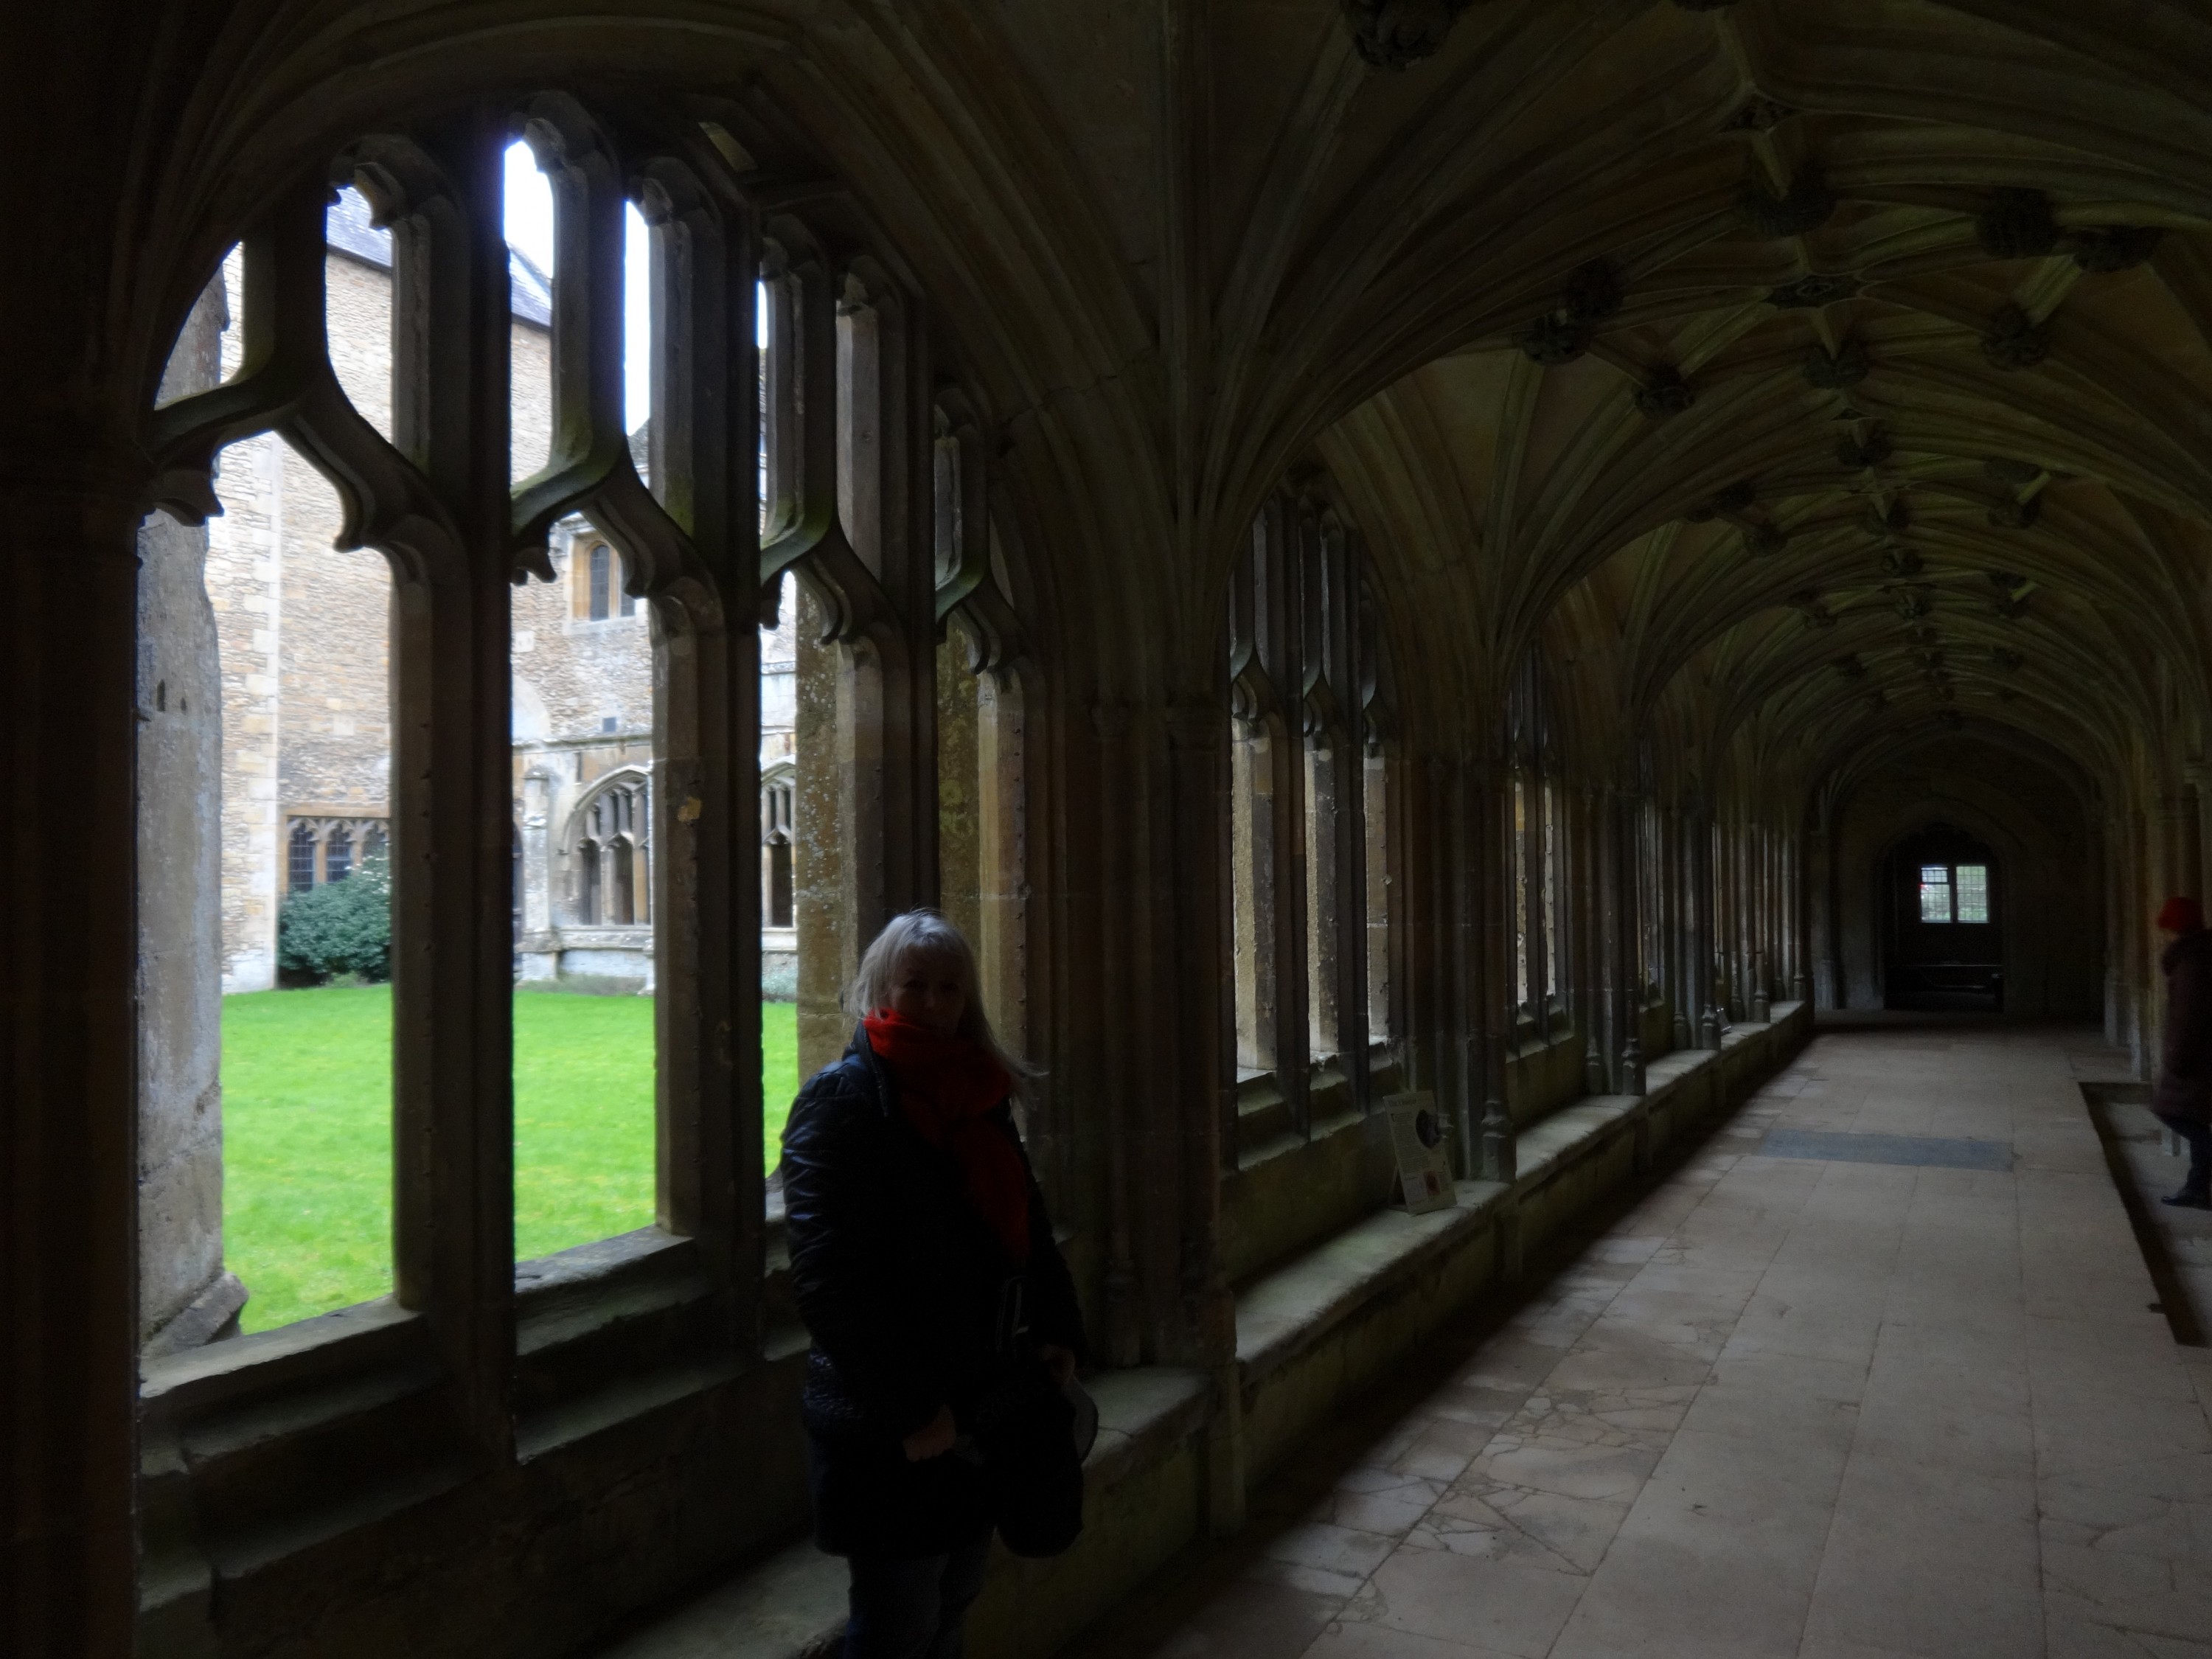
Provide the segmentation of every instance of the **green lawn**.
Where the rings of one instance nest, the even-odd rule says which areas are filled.
[[[263,992],[224,998],[222,1064],[226,1262],[250,1287],[244,1328],[258,1331],[385,1293],[390,1287],[391,1166],[389,987]],[[649,998],[530,993],[514,998],[516,1255],[526,1259],[648,1224],[653,1219],[653,1004]],[[797,1086],[795,1011],[790,1004],[763,1004],[763,1155],[773,1169],[778,1134]]]

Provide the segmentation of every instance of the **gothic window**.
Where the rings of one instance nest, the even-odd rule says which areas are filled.
[[[1561,937],[1562,859],[1561,791],[1547,779],[1541,787],[1542,822],[1540,828],[1542,963],[1544,991],[1548,999],[1559,994],[1559,970]]]
[[[310,890],[316,884],[317,851],[316,839],[311,828],[306,823],[295,823],[288,841],[288,890],[295,894]]]
[[[1988,866],[1978,864],[1955,866],[1956,921],[1963,924],[1986,924],[1990,921]]]
[[[980,471],[999,434],[966,414],[950,422],[946,563],[934,567],[927,518],[910,514],[936,466],[915,388],[948,384],[909,295],[840,209],[819,236],[787,200],[754,202],[727,146],[699,124],[610,128],[568,93],[544,92],[488,118],[379,131],[341,155],[293,158],[304,183],[243,229],[236,338],[268,343],[145,415],[181,510],[202,501],[205,457],[224,442],[298,440],[284,467],[324,477],[342,500],[319,540],[404,525],[374,604],[285,611],[335,637],[370,616],[390,623],[362,653],[390,706],[355,732],[374,705],[353,690],[313,729],[334,756],[358,750],[410,825],[410,857],[392,872],[393,1054],[527,1054],[515,1008],[484,990],[533,954],[483,922],[487,864],[522,835],[522,944],[561,951],[567,923],[630,934],[576,941],[578,975],[643,963],[654,1053],[623,1128],[643,1198],[607,1234],[659,1222],[690,1241],[730,1295],[754,1298],[764,1169],[787,1089],[766,1126],[747,1058],[764,1049],[754,1006],[762,917],[798,935],[799,1075],[833,1058],[848,1037],[835,981],[891,915],[939,896],[938,776],[908,738],[931,732],[937,676],[926,642],[948,627],[967,659],[946,682],[971,714],[979,833],[975,894],[1002,1024],[1018,1046],[1026,1016],[994,988],[1019,982],[1027,885],[1018,635]],[[392,1296],[422,1320],[471,1402],[507,1399],[514,1325],[497,1253],[555,1250],[527,1221],[534,1152],[518,1109],[512,1164],[483,1139],[526,1081],[422,1064],[394,1071],[388,1118],[402,1155],[376,1184],[391,1191]],[[743,835],[763,739],[746,624],[769,587],[803,587],[783,724],[803,751],[757,843]],[[387,834],[344,805],[284,814],[256,840],[255,897],[357,875]],[[641,642],[651,696],[562,683],[568,667],[611,661],[614,634]],[[352,179],[353,288],[324,270],[323,227],[331,177]],[[538,781],[536,819],[485,788],[488,735],[505,729],[516,779]],[[550,193],[543,218],[559,260],[512,250],[518,178]],[[515,686],[535,679],[541,729],[517,732]],[[733,299],[754,294],[759,330],[730,329]],[[480,624],[507,603],[504,642]],[[654,627],[626,629],[650,595]],[[372,798],[349,780],[334,804]],[[503,401],[484,372],[507,367]]]
[[[1923,866],[1920,883],[1920,920],[1924,923],[1949,924],[1954,921],[1950,867],[1942,865]]]
[[[1511,984],[1520,1014],[1540,1036],[1548,1032],[1553,998],[1558,994],[1565,929],[1562,925],[1563,800],[1553,775],[1552,725],[1541,660],[1533,649],[1525,658],[1509,690],[1506,714],[1511,767],[1510,867],[1513,950]]]
[[[582,620],[602,621],[635,615],[635,598],[628,592],[622,557],[606,541],[594,538],[581,544],[572,558],[572,585],[574,615]]]
[[[629,771],[594,790],[577,808],[570,831],[574,921],[584,926],[631,927],[650,921],[647,786],[642,776]]]
[[[787,761],[763,776],[761,798],[762,839],[763,923],[767,928],[788,929],[794,926],[793,863],[796,789],[795,768]]]
[[[287,892],[305,892],[317,886],[346,880],[366,860],[384,856],[388,849],[386,824],[383,819],[294,813],[286,817],[289,826],[284,838]]]
[[[1511,841],[1510,853],[1512,882],[1513,969],[1514,1000],[1524,1012],[1532,1006],[1529,971],[1531,959],[1529,845],[1530,836],[1529,785],[1527,779],[1516,769],[1511,780]]]
[[[602,848],[596,841],[586,839],[579,843],[576,849],[577,877],[576,920],[586,926],[596,926],[601,921],[601,895],[603,878]]]
[[[1320,500],[1278,497],[1264,507],[1231,579],[1228,608],[1229,730],[1226,939],[1236,1075],[1243,1081],[1232,1144],[1247,1150],[1285,1130],[1304,1134],[1318,1112],[1366,1103],[1371,1041],[1388,1032],[1388,799],[1376,683],[1370,660],[1380,644],[1368,611],[1360,551],[1334,508]]]
[[[1361,832],[1364,842],[1364,922],[1366,938],[1367,1020],[1370,1043],[1383,1041],[1391,1035],[1392,939],[1396,881],[1393,866],[1391,771],[1389,743],[1390,716],[1380,613],[1370,592],[1362,586],[1361,720],[1363,757]]]

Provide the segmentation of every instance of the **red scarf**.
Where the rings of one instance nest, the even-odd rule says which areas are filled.
[[[949,1152],[962,1168],[969,1200],[1015,1259],[1025,1261],[1030,1243],[1028,1174],[1016,1144],[986,1115],[1007,1098],[1012,1083],[1006,1070],[990,1053],[968,1036],[944,1036],[886,1009],[866,1015],[862,1022],[873,1051],[889,1067],[898,1085],[899,1105],[908,1121],[927,1142]]]

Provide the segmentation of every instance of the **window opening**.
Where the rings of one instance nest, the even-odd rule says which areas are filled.
[[[325,843],[325,878],[326,883],[334,884],[345,880],[352,871],[353,842],[349,830],[342,825],[331,830]]]
[[[154,1060],[141,1077],[140,1133],[149,1193],[220,1195],[141,1206],[142,1338],[155,1351],[230,1330],[260,1331],[383,1295],[392,1285],[391,955],[386,826],[389,820],[391,568],[377,551],[336,550],[347,520],[335,489],[286,438],[265,431],[222,448],[211,479],[220,513],[193,528],[157,512],[141,532],[142,647],[152,728],[140,746],[139,833],[162,844],[164,857],[143,862],[143,1041]],[[323,309],[331,361],[344,397],[380,434],[391,431],[391,265],[359,198],[345,192],[324,217]],[[245,258],[234,249],[189,319],[164,380],[163,404],[239,379],[244,370]]]
[[[526,1261],[651,1224],[656,1217],[659,939],[653,908],[653,780],[657,771],[655,632],[635,595],[633,564],[607,527],[580,510],[559,517],[545,531],[544,564],[514,589],[510,605],[511,779],[520,843],[514,1030],[514,1251]],[[562,172],[544,171],[532,141],[544,137],[538,125],[507,151],[506,228],[516,295],[509,334],[516,470],[544,465],[592,408],[584,353],[565,331],[596,325],[591,297],[570,290],[599,262],[584,253],[591,191],[608,187],[588,167],[553,161]],[[621,410],[631,467],[649,488],[651,241],[635,205],[622,204]]]
[[[1363,832],[1364,836],[1364,925],[1367,957],[1368,1037],[1371,1044],[1391,1037],[1391,939],[1393,882],[1389,829],[1389,763],[1381,740],[1372,736],[1364,762]]]
[[[1541,919],[1545,994],[1547,999],[1556,997],[1559,991],[1560,917],[1562,892],[1560,791],[1548,780],[1542,786],[1541,858],[1542,861]]]
[[[1959,923],[1986,925],[1990,922],[1987,866],[1962,863],[1955,867],[1956,920]]]
[[[1511,806],[1513,835],[1511,862],[1513,890],[1514,966],[1515,1001],[1523,1011],[1531,1010],[1533,1004],[1530,986],[1530,906],[1532,896],[1529,872],[1529,789],[1524,778],[1517,772],[1512,780]]]
[[[1949,867],[1940,864],[1922,866],[1920,880],[1920,920],[1925,923],[1948,924],[1954,921]]]
[[[392,437],[390,383],[392,300],[392,233],[376,224],[371,205],[356,187],[341,186],[325,213],[325,238],[330,254],[325,269],[325,337],[331,367],[349,401],[387,441]]]

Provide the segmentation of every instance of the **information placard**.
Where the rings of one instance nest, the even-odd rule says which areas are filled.
[[[1382,1104],[1388,1115],[1397,1171],[1397,1190],[1393,1205],[1416,1214],[1455,1206],[1457,1196],[1442,1123],[1431,1091],[1404,1092],[1385,1097]]]

